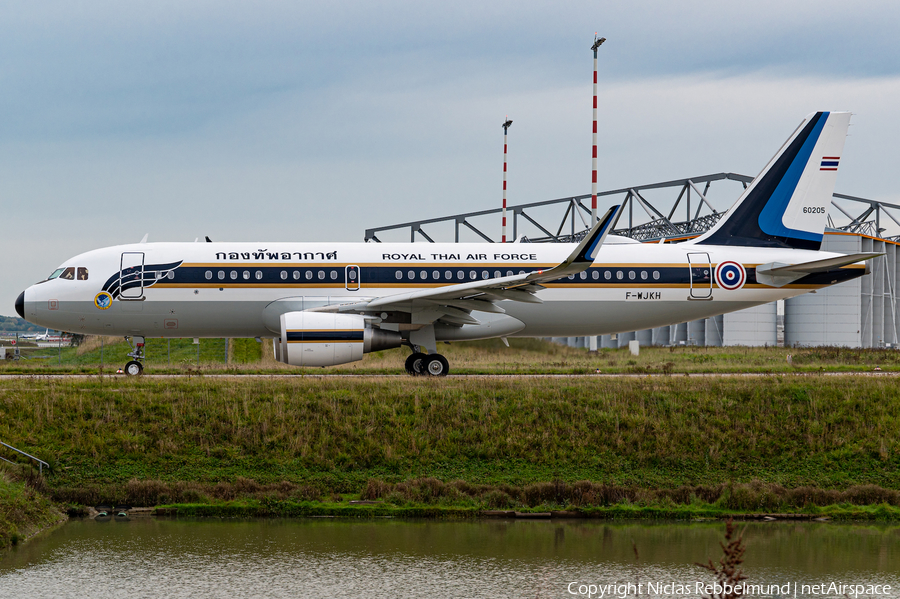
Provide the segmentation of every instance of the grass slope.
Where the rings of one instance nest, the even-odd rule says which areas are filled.
[[[37,493],[20,482],[13,482],[10,477],[0,471],[0,550],[15,545],[31,536],[40,530],[63,520],[65,516],[44,496]]]
[[[857,484],[900,490],[900,389],[892,378],[813,376],[803,377],[610,379],[590,376],[571,379],[455,379],[371,378],[343,380],[315,378],[229,379],[180,378],[172,379],[3,380],[0,384],[0,438],[53,464],[49,491],[59,497],[75,497],[77,489],[118,494],[131,480],[197,483],[196,496],[209,495],[216,486],[252,479],[252,484],[316,489],[316,493],[361,493],[373,479],[391,485],[415,479],[461,480],[470,485],[489,485],[515,499],[528,485],[590,481],[613,488],[674,489],[681,487],[719,487],[760,484],[785,488],[844,489]],[[873,500],[895,502],[894,495],[873,494]],[[373,496],[390,496],[392,487]],[[691,501],[689,493],[676,501]]]

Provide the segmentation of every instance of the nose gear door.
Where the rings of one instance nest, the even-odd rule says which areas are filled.
[[[689,263],[690,281],[691,290],[689,299],[712,299],[712,272],[710,260],[708,253],[687,253]]]
[[[144,252],[124,252],[121,254],[119,288],[120,292],[120,299],[127,300],[143,299],[144,283]]]

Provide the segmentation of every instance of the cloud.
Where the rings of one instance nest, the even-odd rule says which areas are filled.
[[[838,180],[838,191],[885,200],[900,200],[887,176],[899,122],[891,103],[900,90],[895,34],[900,8],[884,1],[854,7],[840,2],[666,3],[662,2],[470,3],[429,6],[420,3],[190,2],[96,2],[22,4],[5,10],[0,26],[0,150],[0,190],[10,243],[30,250],[2,259],[10,288],[0,294],[0,313],[8,313],[18,291],[71,255],[98,246],[138,240],[147,231],[155,240],[185,240],[208,234],[215,239],[360,240],[366,227],[482,209],[500,204],[502,119],[511,116],[509,203],[524,203],[590,191],[590,43],[595,29],[610,39],[600,51],[600,188],[613,188],[727,170],[754,175],[806,114],[817,109],[852,109],[856,114]],[[36,229],[54,235],[54,243],[33,243]]]

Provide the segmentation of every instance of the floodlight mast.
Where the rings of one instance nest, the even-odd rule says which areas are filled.
[[[597,55],[598,48],[606,41],[605,37],[598,38],[596,32],[594,42],[591,48],[593,52],[593,117],[592,150],[592,182],[591,205],[591,227],[597,223],[597,108],[598,104],[597,99],[597,83],[598,79],[597,72],[598,68]]]
[[[508,129],[511,125],[513,121],[507,118],[503,124],[504,138],[503,175],[503,179],[502,190],[503,194],[502,201],[502,226],[501,243],[507,243],[507,218],[506,214],[507,204],[507,135]]]

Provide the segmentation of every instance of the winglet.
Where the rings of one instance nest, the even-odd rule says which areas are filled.
[[[597,253],[615,224],[621,205],[616,205],[609,208],[603,216],[589,233],[582,241],[576,249],[574,263],[586,261],[592,264],[596,258]]]
[[[617,220],[621,205],[616,205],[611,207],[589,232],[570,255],[562,262],[550,270],[532,272],[528,277],[528,281],[540,280],[547,281],[583,271],[587,269],[594,261],[600,248]]]

